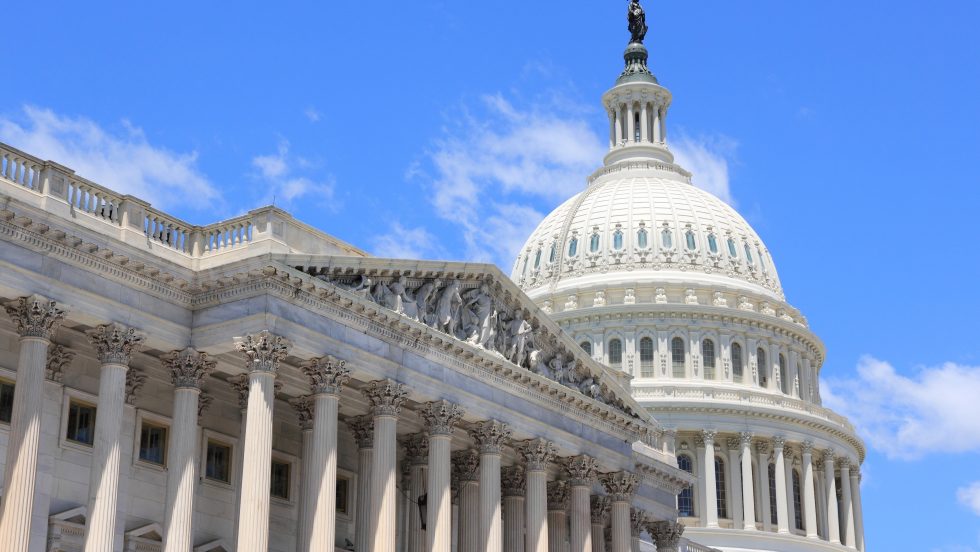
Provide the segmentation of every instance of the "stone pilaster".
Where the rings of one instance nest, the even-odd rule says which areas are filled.
[[[396,547],[397,461],[397,420],[407,393],[405,386],[392,380],[378,380],[369,383],[362,392],[371,404],[371,411],[374,422],[374,452],[372,474],[371,501],[371,551],[376,552],[395,552]]]
[[[591,490],[596,481],[598,465],[597,460],[589,456],[581,455],[569,459],[564,463],[569,476],[570,514],[571,518],[570,529],[570,552],[592,552],[593,545],[592,540],[590,502]]]
[[[169,455],[167,485],[167,498],[164,528],[164,552],[181,552],[193,548],[193,527],[195,486],[197,479],[197,454],[198,403],[202,381],[212,372],[216,364],[207,354],[189,348],[182,351],[174,351],[161,357],[162,364],[170,371],[174,387],[174,404]]]
[[[855,542],[857,550],[864,552],[864,538],[863,515],[861,500],[860,485],[861,477],[859,466],[855,465],[854,469],[850,473],[855,529]]]
[[[731,436],[726,439],[726,443],[728,450],[728,460],[727,464],[728,470],[729,487],[731,491],[728,501],[729,507],[731,508],[730,515],[733,522],[733,527],[737,529],[744,529],[743,504],[741,497],[742,489],[741,477],[740,446],[740,438],[736,436]]]
[[[54,301],[35,295],[19,298],[5,304],[4,309],[16,325],[19,336],[19,353],[11,423],[7,446],[3,485],[2,513],[0,513],[0,540],[7,550],[19,552],[28,550],[31,528],[31,519],[34,503],[41,421],[42,394],[48,359],[51,335],[64,319],[65,314]]]
[[[567,481],[562,480],[547,482],[547,507],[549,552],[568,552],[568,529],[567,514],[569,499],[569,486]]]
[[[479,541],[482,545],[482,552],[502,552],[503,546],[501,488],[501,457],[503,445],[509,441],[512,432],[506,424],[495,420],[490,420],[476,425],[470,433],[476,442],[480,453],[480,504],[479,508],[480,522]]]
[[[475,449],[455,451],[452,455],[453,475],[459,486],[458,542],[457,547],[457,552],[477,552],[480,545],[479,525],[480,521],[479,502],[480,504],[479,472],[480,454]]]
[[[408,475],[407,536],[407,552],[426,552],[425,530],[422,526],[418,505],[420,498],[426,495],[426,478],[427,472],[429,439],[425,432],[411,434],[404,438],[402,444],[406,452]]]
[[[816,513],[817,509],[814,490],[814,477],[812,457],[813,443],[809,441],[805,441],[802,445],[801,449],[803,477],[802,483],[803,487],[803,501],[804,517],[806,536],[814,539],[818,538]]]
[[[758,479],[756,483],[758,487],[761,506],[760,513],[764,530],[769,531],[772,525],[771,518],[771,509],[777,506],[770,503],[770,499],[768,473],[768,467],[770,462],[771,446],[769,442],[765,441],[756,442],[757,463],[758,467],[757,471]]]
[[[704,469],[703,473],[705,505],[705,526],[711,528],[718,527],[717,482],[715,468],[715,461],[714,440],[717,433],[713,430],[705,430],[700,433],[705,451],[704,456]]]
[[[606,496],[592,495],[590,499],[592,552],[606,552],[606,547],[605,528],[609,520],[610,510],[610,499]]]
[[[685,527],[679,523],[668,521],[656,521],[648,524],[647,529],[651,535],[657,546],[657,552],[678,552],[679,543]]]
[[[780,533],[789,533],[788,519],[787,488],[784,453],[785,439],[779,436],[772,439],[773,450],[775,469],[775,488],[776,504],[770,506],[776,508],[777,516],[777,531]]]
[[[755,509],[755,504],[753,488],[754,483],[753,480],[752,461],[751,457],[752,433],[744,432],[739,435],[741,450],[741,471],[742,491],[744,530],[756,530]]]
[[[525,552],[526,540],[524,528],[526,517],[525,511],[526,475],[524,467],[520,465],[502,468],[501,477],[501,486],[503,498],[503,550],[510,552]]]
[[[548,552],[547,505],[547,469],[554,456],[554,444],[544,439],[539,438],[520,442],[517,446],[518,451],[525,461],[527,485],[525,509],[526,519],[526,552]]]
[[[832,543],[841,545],[837,494],[835,478],[835,454],[833,449],[826,449],[823,456],[825,473],[825,483],[827,510],[828,530],[828,540]]]
[[[264,331],[257,334],[236,339],[236,348],[246,358],[245,367],[249,380],[246,421],[243,442],[243,456],[238,525],[237,530],[237,551],[242,552],[266,552],[268,548],[273,411],[275,400],[275,380],[280,362],[285,358],[288,350],[288,342],[282,337]]]
[[[795,450],[787,445],[783,452],[786,487],[787,521],[790,533],[796,528],[796,511],[795,496],[793,490],[793,468],[796,456]],[[802,487],[802,478],[799,483]]]
[[[841,527],[841,534],[843,538],[843,543],[850,548],[856,548],[856,542],[854,528],[854,520],[852,498],[850,475],[850,459],[846,457],[841,457],[838,461],[840,472],[842,501],[841,499],[841,507],[843,508],[842,517],[843,527]]]
[[[456,423],[461,419],[463,412],[460,407],[447,401],[437,401],[424,404],[419,412],[429,439],[429,455],[427,491],[427,547],[429,552],[452,552],[452,510],[451,487],[451,448],[452,434]]]
[[[310,511],[315,508],[316,495],[312,488],[311,465],[314,454],[312,441],[314,410],[313,396],[304,395],[289,400],[289,404],[294,408],[301,432],[301,469],[300,494],[298,510],[296,535],[297,541],[297,551],[302,552],[309,550],[311,539]]]
[[[352,433],[358,448],[358,471],[357,504],[355,534],[355,545],[358,550],[370,550],[371,518],[372,507],[371,502],[371,492],[374,449],[374,421],[370,415],[347,418],[346,424]]]
[[[639,478],[634,474],[624,471],[604,474],[600,478],[610,497],[611,524],[611,534],[612,552],[631,552],[630,506],[634,492],[639,482]]]

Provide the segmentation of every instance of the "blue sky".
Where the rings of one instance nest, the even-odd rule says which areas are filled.
[[[586,175],[601,163],[606,121],[597,101],[617,76],[626,39],[624,1],[415,2],[141,3],[16,2],[6,7],[0,104],[0,140],[63,163],[98,182],[151,199],[155,205],[195,223],[209,223],[273,201],[319,228],[378,254],[492,261],[508,270],[513,253],[541,217],[583,186]],[[668,120],[671,142],[702,186],[729,198],[767,241],[792,304],[802,309],[828,348],[825,397],[856,420],[870,444],[863,493],[867,541],[873,550],[980,551],[980,327],[974,319],[980,307],[977,223],[980,207],[980,42],[976,30],[980,7],[976,1],[647,1],[651,68],[675,96]]]

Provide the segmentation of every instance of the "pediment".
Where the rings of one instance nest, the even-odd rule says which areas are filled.
[[[87,506],[80,506],[49,516],[49,522],[64,522],[75,523],[83,525],[86,523],[87,513]]]
[[[197,546],[192,550],[195,552],[230,552],[231,548],[227,547],[223,539],[219,539]]]
[[[125,536],[127,539],[132,538],[138,538],[146,540],[162,542],[163,536],[162,527],[157,523],[152,523],[126,532]]]

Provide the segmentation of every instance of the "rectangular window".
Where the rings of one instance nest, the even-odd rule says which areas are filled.
[[[12,417],[14,390],[14,385],[6,382],[0,382],[0,422],[7,423],[7,424],[11,423]]]
[[[271,496],[285,500],[289,500],[290,474],[290,464],[273,460],[271,464]]]
[[[205,473],[205,478],[226,483],[231,483],[231,447],[220,443],[208,440],[207,449]]]
[[[140,434],[139,460],[163,466],[166,466],[167,436],[167,427],[155,425],[143,421]]]
[[[96,408],[91,406],[73,401],[69,404],[66,439],[73,442],[91,446],[94,441],[94,435],[96,415]]]

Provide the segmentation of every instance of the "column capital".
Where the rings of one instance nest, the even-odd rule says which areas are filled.
[[[418,411],[419,416],[422,418],[424,428],[429,435],[442,435],[446,436],[451,435],[456,424],[462,417],[464,411],[457,405],[445,400],[424,403]]]
[[[460,482],[479,481],[479,475],[480,455],[474,448],[452,452],[451,457],[453,479]]]
[[[568,482],[564,480],[548,481],[546,485],[547,503],[548,510],[555,511],[559,510],[564,511],[568,508],[569,496],[569,489]]]
[[[585,455],[581,455],[563,459],[562,463],[570,477],[570,485],[574,487],[577,486],[583,486],[591,488],[597,479],[598,462],[595,458]]]
[[[630,502],[639,482],[639,477],[632,473],[625,471],[601,474],[599,477],[613,502]]]
[[[647,529],[657,544],[657,550],[676,550],[678,542],[684,531],[684,526],[680,523],[669,521],[654,521],[647,524]]]
[[[786,445],[783,449],[784,460],[788,465],[792,465],[793,461],[797,454],[795,449],[788,445]]]
[[[634,507],[630,509],[630,521],[631,535],[634,537],[639,537],[644,528],[647,524],[647,517],[646,512],[640,509]]]
[[[248,361],[246,368],[247,373],[258,372],[277,374],[279,363],[287,356],[289,343],[285,338],[263,331],[256,334],[235,338],[235,348],[245,355]]]
[[[17,326],[17,332],[22,338],[31,337],[49,340],[51,335],[62,322],[65,316],[65,311],[57,307],[57,303],[38,295],[32,295],[27,297],[22,297],[6,302],[3,306],[7,313]]]
[[[833,448],[829,448],[823,451],[823,459],[825,463],[832,465],[834,461],[836,456],[835,452]]]
[[[522,441],[517,443],[516,442],[515,447],[526,462],[526,466],[527,471],[545,471],[549,463],[553,460],[555,453],[555,448],[554,443],[541,438]]]
[[[212,360],[206,352],[199,352],[191,348],[187,348],[182,351],[173,351],[160,357],[162,364],[170,371],[173,384],[178,388],[190,388],[199,389],[204,378],[212,372],[216,365],[216,361]]]
[[[741,440],[738,436],[731,436],[726,439],[726,446],[731,450],[739,449]]]
[[[801,445],[802,455],[806,456],[808,455],[812,455],[812,450],[813,452],[814,445],[812,441],[806,440]]]
[[[86,332],[88,339],[96,349],[97,357],[102,364],[115,364],[128,366],[131,360],[131,355],[141,347],[145,340],[144,336],[137,333],[135,329],[116,323],[100,325]]]
[[[359,449],[368,449],[373,448],[374,428],[374,422],[372,417],[368,415],[361,415],[363,416],[349,417],[344,421],[352,433]]]
[[[837,459],[837,466],[843,471],[849,471],[851,464],[851,459],[846,456],[842,456]]]
[[[717,430],[710,430],[706,429],[701,431],[700,435],[706,447],[709,446],[713,446],[715,438],[717,434]]]
[[[244,374],[239,374],[241,375],[232,376],[227,379],[228,383],[238,394],[238,401],[239,407],[243,410],[247,408],[248,398],[250,385],[248,376]]]
[[[772,450],[771,444],[767,441],[758,441],[756,444],[756,449],[759,454],[769,454]]]
[[[477,443],[478,448],[481,454],[501,454],[503,445],[511,439],[512,432],[508,425],[502,422],[495,420],[490,420],[477,423],[470,431],[470,434]]]
[[[428,462],[428,450],[429,442],[428,437],[423,431],[405,436],[401,441],[406,451],[406,458],[409,466],[425,466]]]
[[[753,438],[753,434],[749,432],[742,432],[738,435],[741,443],[741,446],[746,447],[750,447],[752,443]]]
[[[58,383],[63,383],[64,370],[70,365],[76,354],[76,353],[59,344],[52,344],[48,350],[45,373],[48,380]]]
[[[305,395],[294,398],[288,401],[296,412],[298,418],[301,431],[309,431],[313,430],[314,406],[313,396]]]
[[[515,465],[508,467],[501,468],[501,488],[503,496],[520,497],[525,496],[526,488],[526,473],[523,465]]]
[[[322,394],[339,395],[341,390],[350,380],[350,369],[346,367],[346,361],[327,355],[327,356],[310,359],[301,365],[303,371],[310,380],[312,394]]]
[[[786,442],[785,438],[781,436],[774,436],[771,440],[774,452],[778,454],[783,450]]]
[[[145,383],[148,377],[140,370],[133,368],[131,368],[126,371],[125,394],[125,403],[129,405],[134,405],[135,403],[136,395]]]
[[[590,500],[590,510],[591,522],[594,524],[605,525],[608,520],[610,505],[609,497],[598,495],[591,495]]]
[[[390,416],[395,417],[399,415],[401,408],[408,393],[405,386],[402,384],[390,379],[370,381],[366,388],[362,389],[362,393],[370,402],[372,406],[372,412],[374,416]]]

